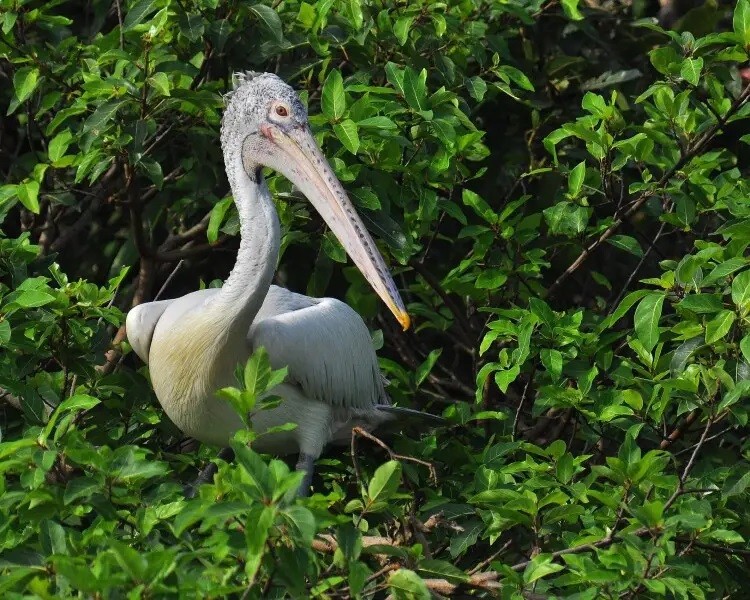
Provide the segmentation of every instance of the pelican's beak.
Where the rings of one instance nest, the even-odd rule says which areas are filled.
[[[283,151],[282,164],[273,165],[279,171],[304,193],[341,243],[346,252],[363,274],[370,285],[385,303],[405,330],[410,326],[410,320],[398,291],[381,255],[336,176],[315,141],[308,127],[302,126],[283,129],[271,123],[266,123],[260,126],[261,133]]]

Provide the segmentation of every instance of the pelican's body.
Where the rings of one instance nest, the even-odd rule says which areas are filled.
[[[260,437],[254,446],[258,451],[276,454],[301,453],[318,456],[326,443],[339,439],[347,440],[355,423],[372,428],[389,418],[387,398],[369,332],[360,316],[349,305],[332,298],[315,299],[272,285],[246,336],[217,339],[215,322],[200,317],[209,313],[221,289],[203,289],[177,299],[143,304],[130,311],[127,322],[129,340],[143,361],[149,363],[155,392],[170,419],[186,434],[208,444],[223,446],[244,423],[228,402],[217,397],[214,392],[219,388],[237,385],[234,374],[237,365],[245,362],[257,347],[266,347],[273,368],[288,366],[290,377],[271,392],[284,400],[278,407],[255,412],[252,419],[255,432],[261,433],[274,426],[306,420],[294,430]],[[137,338],[141,331],[153,337],[148,350],[149,340]],[[204,359],[213,354],[219,359],[211,362]],[[190,330],[185,325],[185,315],[190,319]]]
[[[166,413],[184,433],[208,444],[224,446],[244,422],[228,402],[215,396],[216,390],[235,384],[234,371],[259,347],[266,347],[273,368],[288,367],[288,379],[271,392],[283,400],[275,409],[257,411],[250,416],[255,431],[260,434],[274,426],[290,422],[298,424],[294,430],[262,436],[254,443],[258,450],[278,454],[299,453],[298,467],[308,473],[300,493],[306,492],[314,462],[328,442],[349,437],[353,425],[375,428],[397,410],[389,405],[367,327],[354,310],[334,298],[314,299],[271,285],[280,244],[279,220],[260,167],[268,166],[284,174],[307,196],[378,294],[406,328],[410,322],[398,293],[377,249],[309,131],[306,112],[293,90],[274,75],[242,76],[240,85],[232,94],[223,118],[221,137],[226,170],[239,216],[241,242],[234,268],[222,288],[197,291],[177,299],[143,304],[129,312],[126,325],[129,342],[141,359],[148,363],[154,390]]]

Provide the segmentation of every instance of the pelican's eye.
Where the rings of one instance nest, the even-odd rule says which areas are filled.
[[[288,109],[285,105],[281,104],[277,104],[275,107],[274,111],[276,115],[280,117],[284,117],[284,118],[289,116],[289,111]]]

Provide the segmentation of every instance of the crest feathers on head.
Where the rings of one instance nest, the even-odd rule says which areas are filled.
[[[239,72],[234,72],[231,77],[232,87],[223,97],[225,105],[228,103],[233,93],[244,84],[250,81],[262,73],[251,71],[241,71]]]
[[[234,90],[235,90],[242,85],[250,81],[262,73],[251,71],[242,71],[233,73],[232,78],[232,86]]]

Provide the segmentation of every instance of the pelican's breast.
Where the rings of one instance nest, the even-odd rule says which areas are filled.
[[[225,445],[233,433],[244,425],[242,420],[228,402],[215,396],[215,391],[223,387],[234,385],[234,372],[236,365],[248,359],[248,350],[243,338],[238,336],[217,335],[217,325],[203,313],[196,312],[184,316],[179,327],[159,327],[155,333],[150,352],[150,370],[152,382],[156,395],[168,416],[184,433],[205,443],[216,445]]]

